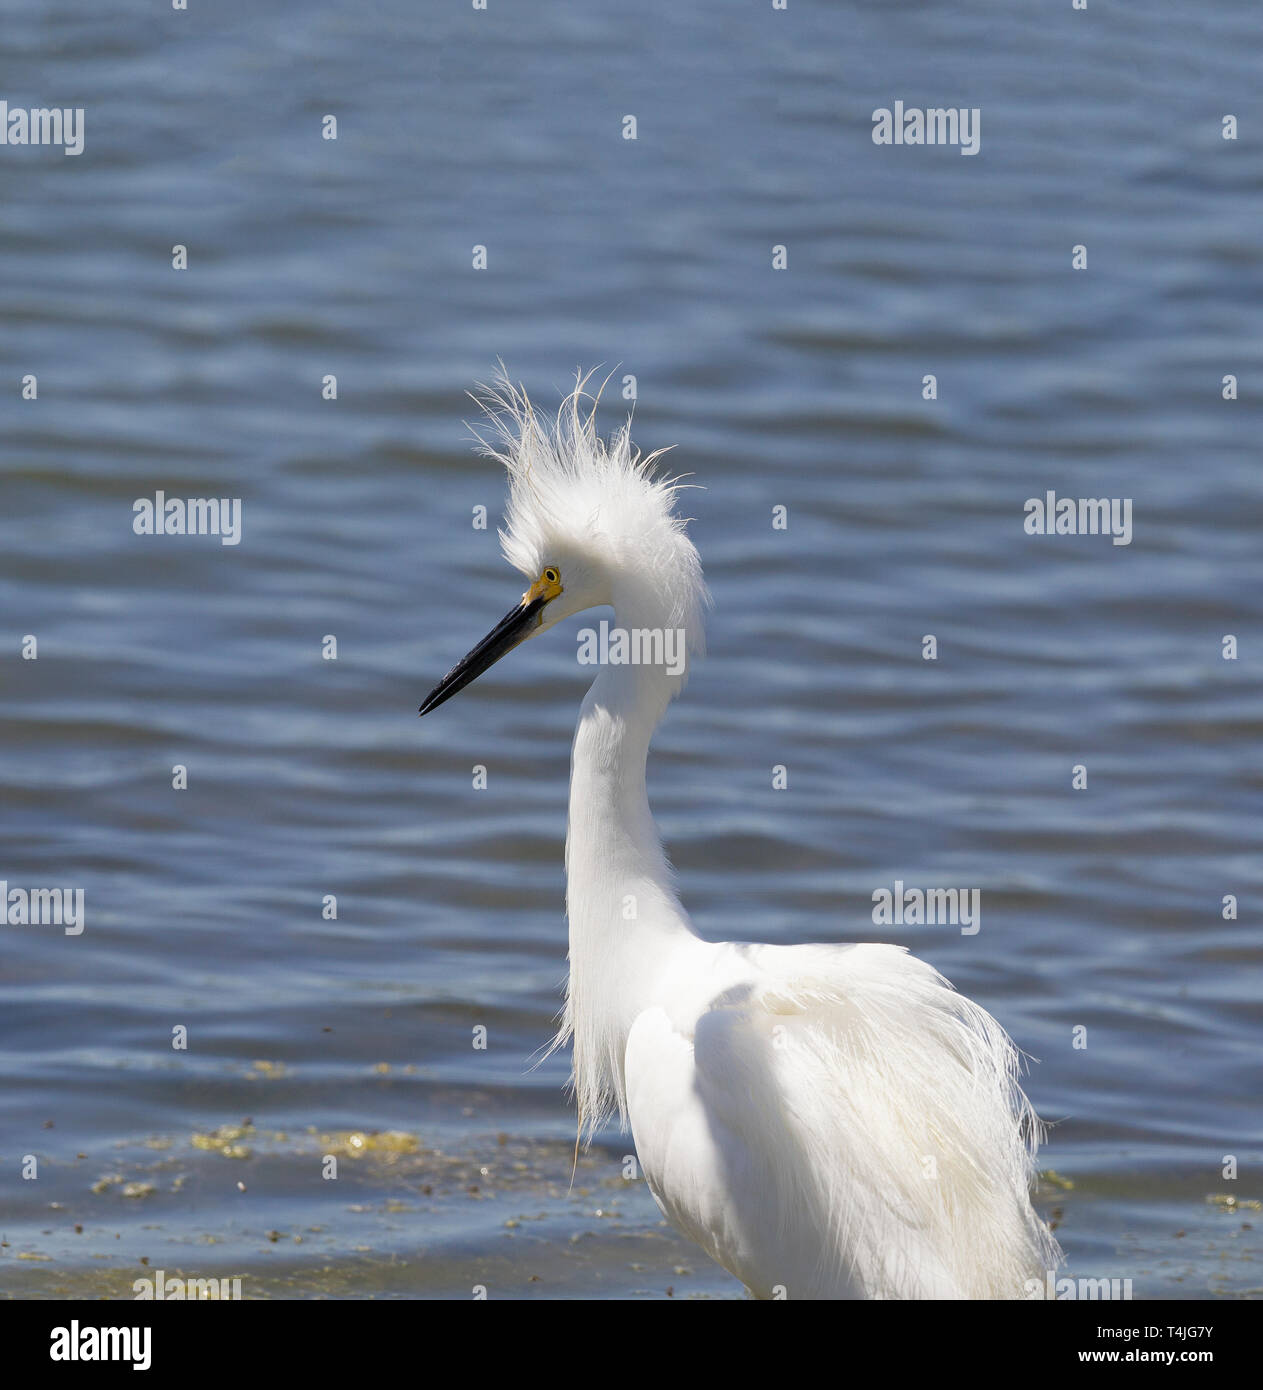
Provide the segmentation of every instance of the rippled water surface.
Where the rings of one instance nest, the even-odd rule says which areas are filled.
[[[144,1270],[242,1276],[246,1296],[703,1296],[740,1297],[737,1283],[663,1226],[642,1184],[623,1180],[628,1138],[608,1132],[572,1174],[566,1057],[544,1059],[566,967],[562,861],[569,740],[585,681],[569,626],[517,653],[435,719],[417,722],[418,699],[521,589],[496,552],[502,479],[470,453],[466,389],[503,361],[545,403],[583,366],[617,367],[602,425],[618,423],[622,377],[637,378],[636,436],[702,485],[688,500],[714,600],[708,658],[654,744],[650,794],[698,929],[714,938],[904,942],[995,1014],[1033,1059],[1030,1095],[1051,1124],[1042,1197],[1075,1274],[1133,1278],[1136,1297],[1259,1294],[1261,867],[1260,253],[1259,17],[1252,4],[1109,6],[766,4],[348,4],[43,6],[3,5],[7,102],[85,107],[86,151],[0,148],[2,878],[85,889],[85,932],[6,925],[0,943],[0,1292],[127,1297]],[[242,543],[132,534],[132,501],[156,492],[243,499]],[[1025,535],[1022,503],[1047,492],[1134,499],[1134,541]],[[873,145],[871,114],[894,103],[979,107],[982,151]],[[982,929],[872,926],[871,892],[894,883],[981,889]]]

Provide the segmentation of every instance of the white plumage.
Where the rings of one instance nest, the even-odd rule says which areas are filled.
[[[668,1219],[760,1297],[1019,1298],[1061,1257],[1028,1197],[1039,1124],[1017,1082],[1018,1054],[999,1025],[928,966],[894,945],[744,945],[700,940],[678,898],[647,802],[644,766],[652,732],[685,679],[660,665],[604,665],[584,699],[573,750],[566,862],[571,971],[560,1043],[571,1041],[580,1126],[589,1134],[613,1113],[629,1122],[647,1184]],[[428,696],[423,713],[441,703],[518,642],[583,609],[610,604],[619,629],[682,629],[691,659],[701,653],[706,592],[697,554],[674,510],[680,484],[658,477],[632,446],[626,426],[607,443],[598,438],[581,379],[555,419],[541,423],[524,394],[502,381],[487,399],[498,433],[485,447],[508,468],[510,490],[503,553],[531,584],[520,606]]]

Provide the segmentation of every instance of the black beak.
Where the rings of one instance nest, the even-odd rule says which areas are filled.
[[[491,632],[451,669],[425,699],[418,711],[422,716],[432,711],[468,685],[532,633],[542,622],[542,610],[549,600],[542,596],[528,602],[520,603],[501,620]]]

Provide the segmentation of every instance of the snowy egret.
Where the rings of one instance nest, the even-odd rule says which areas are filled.
[[[1019,1298],[1060,1259],[1055,1242],[1032,1208],[1029,1193],[1040,1124],[1017,1082],[1019,1055],[999,1024],[926,964],[891,944],[756,945],[703,941],[679,901],[647,800],[645,770],[651,734],[686,677],[663,660],[611,660],[601,667],[584,700],[573,746],[566,855],[570,977],[559,1043],[571,1041],[580,1130],[588,1135],[614,1114],[630,1126],[647,1185],[667,1219],[761,1298]],[[612,606],[615,632],[681,633],[690,658],[701,652],[706,591],[698,555],[675,511],[679,481],[661,477],[632,444],[626,424],[607,442],[598,436],[582,378],[553,420],[539,420],[524,392],[503,379],[484,401],[497,433],[484,450],[507,466],[510,492],[501,547],[529,584],[519,603],[427,695],[420,714],[433,711],[521,642],[586,609]]]

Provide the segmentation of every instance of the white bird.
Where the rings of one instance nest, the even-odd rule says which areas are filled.
[[[1061,1259],[1056,1243],[1029,1201],[1040,1124],[1017,1082],[1019,1054],[997,1022],[928,965],[891,944],[760,945],[703,941],[682,906],[647,802],[645,772],[651,734],[685,681],[665,661],[603,665],[583,703],[573,746],[566,855],[570,982],[558,1044],[571,1041],[580,1130],[588,1136],[613,1114],[630,1126],[646,1184],[668,1220],[760,1298],[1021,1298]],[[697,553],[675,511],[679,482],[661,477],[631,443],[628,424],[603,442],[581,378],[554,420],[539,420],[524,392],[503,379],[484,401],[498,434],[483,450],[507,466],[510,488],[502,552],[529,582],[520,602],[429,694],[419,712],[430,713],[519,643],[590,607],[612,606],[615,631],[683,634],[689,661],[701,654],[707,594]]]

